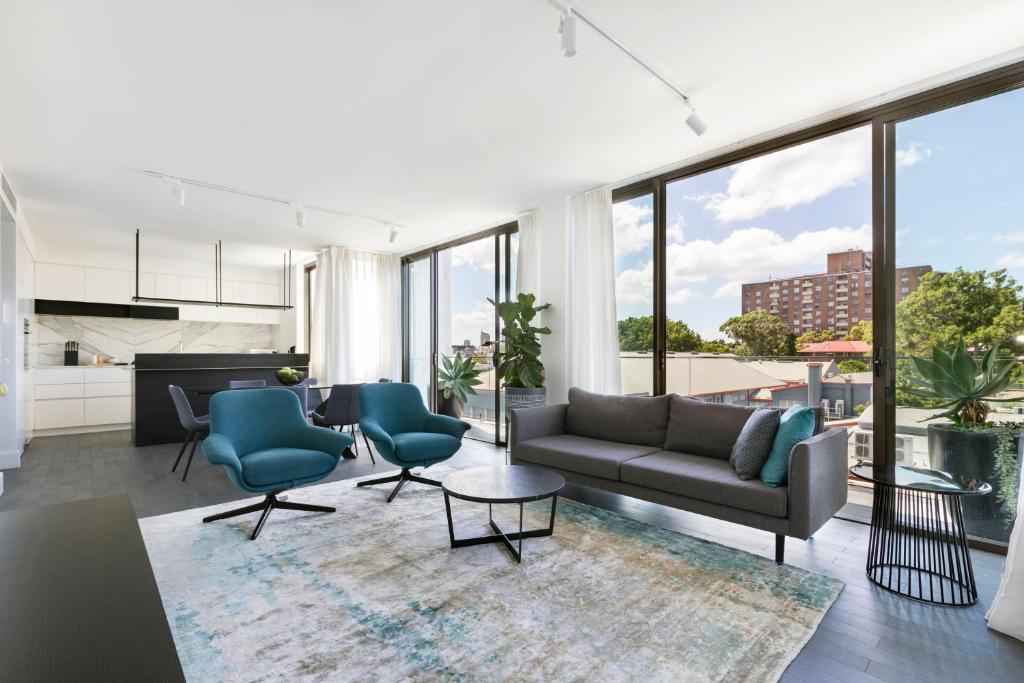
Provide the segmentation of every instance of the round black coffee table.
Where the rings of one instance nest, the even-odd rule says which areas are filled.
[[[966,606],[976,603],[978,596],[964,524],[962,502],[963,496],[988,494],[992,489],[988,483],[955,476],[945,472],[921,468],[896,466],[893,473],[876,473],[870,463],[861,463],[850,468],[851,475],[875,485],[866,570],[870,581],[891,592],[927,603],[951,606]]]
[[[565,484],[563,477],[556,473],[537,467],[512,465],[470,467],[447,475],[442,481],[451,547],[456,548],[489,543],[502,543],[518,562],[522,562],[522,539],[549,536],[553,533],[557,496]],[[456,539],[451,512],[450,497],[468,501],[488,504],[489,524],[496,534],[486,536]],[[526,502],[543,500],[548,498],[552,499],[549,526],[545,528],[523,531],[523,507]],[[495,522],[492,514],[493,504],[519,504],[519,532],[505,533]],[[518,548],[511,542],[518,541]]]

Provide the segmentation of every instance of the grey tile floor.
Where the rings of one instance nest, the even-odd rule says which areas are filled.
[[[896,597],[872,585],[863,574],[869,527],[853,522],[834,518],[809,541],[787,540],[787,563],[841,579],[847,585],[809,642],[783,676],[783,680],[810,683],[841,681],[973,681],[1024,681],[1024,643],[987,629],[984,617],[1000,581],[1004,558],[990,553],[972,553],[981,597],[978,604],[968,608],[939,608]],[[5,492],[0,498],[0,511],[117,493],[128,493],[140,518],[249,497],[234,487],[219,469],[210,466],[198,454],[186,483],[169,471],[179,447],[172,445],[133,448],[128,431],[97,434],[36,438],[27,450],[21,469],[5,471]],[[584,487],[568,486],[565,496],[660,526],[772,558],[775,539],[770,534],[641,501]],[[505,451],[486,443],[468,440],[451,464],[457,467],[505,462]],[[387,462],[372,466],[363,447],[357,460],[343,460],[328,481],[394,470]]]

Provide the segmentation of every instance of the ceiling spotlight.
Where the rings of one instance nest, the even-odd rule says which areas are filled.
[[[696,114],[695,110],[691,108],[689,116],[685,120],[686,125],[692,130],[692,132],[698,136],[702,136],[707,129],[707,126],[703,120]]]
[[[394,243],[397,237],[398,233],[397,229],[393,227],[390,229],[389,238],[389,243]]]
[[[571,7],[566,9],[560,16],[559,29],[561,36],[561,54],[565,57],[572,57],[576,55],[576,20]]]
[[[300,205],[295,205],[295,213],[296,223],[299,228],[305,228],[305,217],[304,208]]]

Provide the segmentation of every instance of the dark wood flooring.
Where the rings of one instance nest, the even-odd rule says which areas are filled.
[[[1024,643],[987,629],[984,617],[999,583],[1004,557],[979,551],[972,553],[981,599],[971,608],[939,608],[896,597],[870,583],[863,573],[868,526],[834,518],[810,541],[787,540],[786,559],[789,564],[840,578],[847,586],[810,641],[786,672],[782,680],[812,683],[836,681],[1024,681]],[[186,483],[169,470],[179,447],[172,445],[133,448],[127,431],[37,438],[26,451],[21,469],[5,471],[5,492],[0,498],[0,511],[118,493],[130,494],[139,518],[250,497],[233,486],[219,468],[211,467],[198,453]],[[771,534],[592,489],[569,486],[565,496],[609,509],[633,518],[771,558],[774,551],[774,538]],[[468,440],[451,464],[455,466],[504,463],[504,450],[485,443]],[[363,447],[357,460],[343,460],[328,481],[394,470],[387,462],[372,466]]]

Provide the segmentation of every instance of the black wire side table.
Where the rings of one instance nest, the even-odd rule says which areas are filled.
[[[875,473],[871,463],[861,463],[850,468],[851,475],[875,484],[866,571],[870,580],[877,585],[896,594],[927,603],[948,606],[967,606],[976,603],[978,596],[964,524],[962,501],[964,496],[990,494],[992,485],[982,481],[970,480],[939,471],[914,467],[896,466],[893,473]]]

